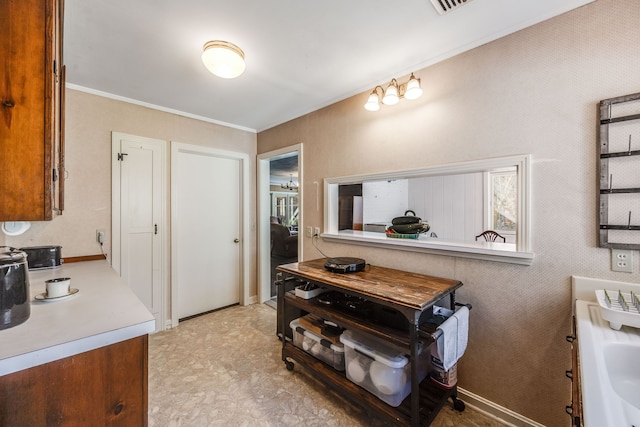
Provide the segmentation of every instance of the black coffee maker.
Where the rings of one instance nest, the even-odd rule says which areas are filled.
[[[25,322],[30,317],[30,295],[27,257],[24,252],[8,246],[0,246],[0,330],[7,329]]]

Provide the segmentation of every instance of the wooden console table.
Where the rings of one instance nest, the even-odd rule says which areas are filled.
[[[417,426],[430,424],[447,401],[451,397],[455,410],[464,411],[464,403],[457,398],[457,387],[446,389],[439,387],[427,378],[419,384],[417,363],[411,363],[411,394],[397,407],[392,407],[347,379],[344,372],[338,371],[293,345],[290,321],[307,313],[313,314],[347,329],[368,333],[408,350],[411,362],[417,360],[419,349],[432,344],[434,331],[425,328],[425,317],[429,317],[434,304],[447,305],[453,310],[456,304],[455,299],[455,290],[463,285],[460,281],[407,272],[393,269],[368,265],[363,272],[345,274],[333,273],[324,268],[325,258],[278,266],[277,294],[278,314],[278,334],[282,340],[282,358],[289,370],[294,368],[293,360],[318,374],[313,376],[352,403],[362,408],[369,415],[395,424]],[[408,331],[375,322],[355,312],[349,312],[318,303],[317,298],[305,299],[294,296],[294,287],[307,282],[332,290],[360,298],[396,310],[405,317],[409,324]]]

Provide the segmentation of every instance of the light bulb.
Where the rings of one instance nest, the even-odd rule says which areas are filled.
[[[398,103],[399,101],[398,90],[396,85],[392,82],[393,83],[390,83],[386,90],[383,98],[382,101],[385,105],[394,105]]]
[[[407,99],[411,100],[419,98],[422,95],[423,91],[420,86],[420,80],[415,77],[412,73],[408,82],[404,96]]]
[[[363,107],[369,111],[378,111],[380,108],[378,96],[378,95],[374,92],[370,94],[366,103]]]

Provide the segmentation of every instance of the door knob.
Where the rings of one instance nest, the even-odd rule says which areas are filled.
[[[235,238],[234,241],[234,243],[239,243],[240,240],[237,238]]]

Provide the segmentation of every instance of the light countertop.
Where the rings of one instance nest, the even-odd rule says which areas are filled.
[[[4,375],[126,340],[150,333],[155,330],[155,318],[106,261],[89,261],[67,264],[55,269],[29,271],[31,301],[31,314],[29,319],[21,325],[0,331],[0,375]],[[62,299],[47,301],[38,301],[33,298],[45,291],[45,280],[59,277],[71,277],[71,287],[79,290],[76,294]]]

